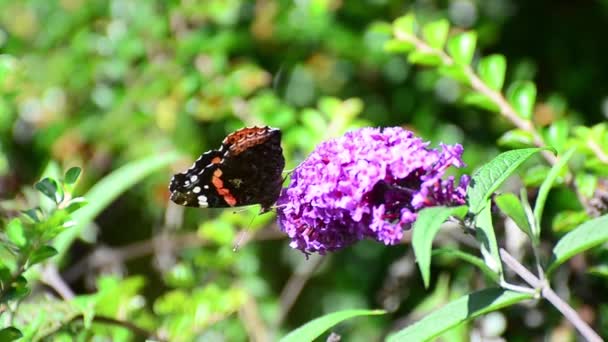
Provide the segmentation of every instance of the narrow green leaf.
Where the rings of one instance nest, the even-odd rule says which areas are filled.
[[[502,265],[497,242],[492,221],[491,210],[491,204],[490,200],[487,200],[485,205],[479,214],[475,216],[476,236],[481,245],[481,252],[485,262],[488,267],[498,274],[502,274]]]
[[[438,49],[442,49],[446,41],[449,31],[449,23],[446,19],[441,19],[436,21],[430,22],[423,26],[422,31],[422,35],[427,43],[432,47]]]
[[[432,251],[432,256],[448,256],[457,258],[469,263],[475,266],[481,270],[487,277],[496,283],[498,283],[499,279],[499,275],[486,265],[485,261],[478,257],[473,255],[456,249],[448,248],[439,248]]]
[[[176,161],[180,156],[174,152],[169,152],[152,156],[132,162],[114,171],[95,184],[84,196],[90,203],[74,212],[72,217],[78,224],[72,229],[67,230],[56,238],[54,245],[61,256],[64,253],[72,242],[91,221],[104,209],[122,193],[150,174],[161,169]]]
[[[469,65],[471,62],[474,55],[476,45],[477,37],[476,33],[471,31],[472,32],[465,32],[457,35],[449,39],[448,43],[447,48],[448,53],[452,56],[456,63],[462,65]]]
[[[514,173],[517,168],[525,161],[533,155],[541,151],[546,148],[529,148],[525,149],[512,150],[502,153],[475,172],[468,187],[467,192],[468,200],[470,211],[474,214],[478,213],[483,207],[486,201],[510,175]]]
[[[413,50],[414,50],[414,44],[402,40],[396,39],[390,39],[384,43],[384,49],[386,52],[395,53],[407,53]]]
[[[6,228],[6,234],[9,241],[18,247],[22,248],[27,245],[27,238],[25,234],[25,229],[22,223],[19,219],[15,218],[9,222]]]
[[[355,317],[362,316],[381,315],[386,313],[382,310],[344,310],[325,315],[313,320],[294,330],[280,340],[280,342],[300,342],[313,341],[329,329],[334,326],[343,321]]]
[[[426,208],[420,211],[413,227],[412,244],[417,263],[421,272],[425,287],[428,288],[430,281],[430,270],[432,243],[435,236],[439,230],[443,222],[450,216],[456,216],[463,217],[466,213],[466,206],[458,207],[434,207]]]
[[[608,241],[608,215],[604,215],[584,223],[573,230],[560,239],[553,249],[552,256],[547,269],[547,273],[551,273],[560,265],[575,255],[602,244]]]
[[[479,63],[477,69],[479,75],[482,80],[488,86],[492,89],[498,91],[502,89],[504,83],[506,70],[506,60],[503,55],[495,54],[482,58]]]
[[[442,61],[438,55],[430,53],[426,53],[415,51],[408,55],[408,61],[413,64],[417,64],[427,66],[436,66],[441,65]]]
[[[536,88],[535,84],[529,81],[515,81],[509,88],[507,92],[507,98],[509,102],[514,108],[519,115],[523,118],[528,120],[532,118],[535,103],[536,99]]]
[[[67,184],[75,184],[79,177],[81,172],[81,168],[79,167],[72,167],[65,173],[64,178],[64,182]]]
[[[43,179],[35,184],[35,188],[56,203],[60,203],[63,199],[63,192],[59,188],[57,182],[53,179],[48,177]]]
[[[8,342],[13,341],[19,339],[23,336],[21,332],[21,331],[14,327],[8,327],[0,330],[0,341],[4,341]]]
[[[532,239],[533,237],[532,229],[527,217],[526,212],[523,206],[518,197],[511,193],[506,193],[495,197],[495,201],[498,206],[504,214],[511,218],[516,224],[526,235]]]
[[[558,161],[551,169],[547,177],[542,184],[539,190],[535,204],[534,211],[534,215],[536,222],[537,231],[534,232],[534,235],[538,238],[540,237],[541,223],[544,206],[549,192],[558,176],[562,173],[562,170],[566,167],[569,160],[573,155],[576,149],[572,148],[560,157]]]
[[[465,104],[470,105],[493,112],[498,113],[499,109],[498,105],[489,98],[481,93],[473,92],[467,92],[462,98],[462,102]]]
[[[411,36],[415,36],[415,25],[416,23],[415,16],[411,13],[404,16],[397,18],[393,23],[393,30],[397,39],[407,35]]]
[[[388,337],[387,342],[412,341],[424,341],[431,340],[440,335],[444,332],[465,322],[471,321],[479,316],[490,312],[499,310],[503,308],[531,298],[531,295],[495,288],[489,288],[466,295],[457,299],[428,315],[419,321]]]
[[[31,254],[28,260],[28,265],[31,266],[52,257],[58,253],[56,249],[50,246],[42,246]]]
[[[512,129],[503,134],[498,140],[498,143],[500,146],[512,149],[526,148],[534,146],[534,138],[532,134],[528,131],[523,130],[519,129]]]

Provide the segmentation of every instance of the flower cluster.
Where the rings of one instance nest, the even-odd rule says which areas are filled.
[[[390,128],[365,128],[350,132],[341,137],[321,143],[292,173],[290,186],[283,190],[277,202],[279,222],[282,230],[292,239],[291,246],[307,253],[318,252],[322,254],[345,247],[365,238],[371,238],[386,244],[397,244],[403,236],[403,229],[408,229],[416,219],[418,211],[425,207],[440,205],[460,205],[465,203],[465,189],[469,179],[466,175],[462,177],[458,186],[454,185],[454,177],[441,180],[447,168],[451,166],[460,167],[464,165],[461,158],[463,150],[461,145],[442,145],[440,150],[428,148],[428,143],[423,141],[411,132],[398,127]]]

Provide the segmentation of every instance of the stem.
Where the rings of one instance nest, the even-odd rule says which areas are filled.
[[[112,325],[124,328],[130,331],[134,334],[144,339],[152,339],[156,341],[165,341],[152,332],[138,326],[128,321],[124,321],[116,319],[111,317],[97,315],[93,317],[93,321],[97,323],[104,324]],[[57,329],[50,332],[41,338],[41,340],[45,340],[55,334],[61,330],[63,326],[57,327]],[[78,315],[70,320],[69,324],[80,320],[84,320],[84,315]]]
[[[603,341],[601,337],[584,321],[580,317],[576,311],[566,302],[562,299],[552,290],[547,281],[539,279],[513,257],[505,250],[501,248],[499,252],[504,263],[532,287],[540,290],[541,296],[547,300],[566,317],[586,340],[594,342],[599,341]]]

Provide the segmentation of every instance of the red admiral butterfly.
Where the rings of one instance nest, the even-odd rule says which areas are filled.
[[[222,208],[258,204],[262,205],[262,212],[267,212],[279,197],[283,182],[282,173],[285,163],[281,146],[281,130],[266,126],[244,128],[229,134],[223,141],[219,150],[211,150],[201,155],[187,171],[173,175],[170,184],[171,200],[177,204],[192,207]]]

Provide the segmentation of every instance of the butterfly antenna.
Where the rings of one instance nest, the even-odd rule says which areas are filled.
[[[240,247],[240,246],[245,239],[249,234],[249,228],[251,227],[254,220],[256,216],[253,216],[246,229],[241,230],[238,234],[236,241],[233,247],[233,252],[237,252]]]

